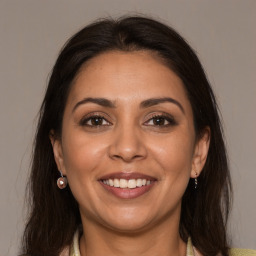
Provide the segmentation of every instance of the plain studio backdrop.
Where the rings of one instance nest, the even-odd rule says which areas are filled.
[[[224,125],[234,186],[234,201],[232,214],[229,225],[233,239],[232,246],[256,249],[256,134],[256,6],[255,0],[141,0],[46,0],[40,1],[30,0],[0,0],[0,127],[0,172],[0,254],[12,256],[18,253],[19,241],[24,227],[25,211],[24,201],[25,189],[31,154],[31,149],[36,122],[36,118],[43,96],[50,72],[60,49],[64,43],[71,35],[96,18],[110,16],[117,17],[124,14],[145,14],[171,25],[184,36],[196,51],[205,69],[209,79],[216,93],[224,121]]]

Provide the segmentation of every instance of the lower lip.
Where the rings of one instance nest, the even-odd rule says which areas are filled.
[[[107,190],[117,197],[123,199],[133,199],[138,197],[141,196],[149,191],[153,186],[155,182],[151,183],[151,184],[140,187],[132,188],[134,189],[122,188],[114,187],[107,185],[102,182],[99,183]]]

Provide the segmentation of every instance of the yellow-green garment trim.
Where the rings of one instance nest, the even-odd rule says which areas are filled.
[[[194,250],[191,240],[191,238],[189,237],[187,245],[187,249],[186,256],[195,256]]]
[[[233,248],[229,250],[229,255],[232,256],[256,256],[256,250],[244,249]],[[187,248],[187,256],[197,256],[201,255],[193,246],[190,238],[188,239]]]
[[[80,255],[79,246],[79,231],[77,231],[74,236],[73,243],[69,251],[69,256],[82,256]],[[256,250],[242,249],[231,249],[230,252],[230,256],[256,256]],[[187,249],[186,256],[198,256],[202,255],[193,247],[190,237],[188,240],[187,247]]]
[[[230,249],[230,256],[256,256],[256,250],[245,249],[241,249],[233,248],[234,249]]]
[[[80,255],[79,244],[79,233],[81,232],[77,231],[74,236],[73,243],[70,249],[70,253],[69,256],[82,256]]]

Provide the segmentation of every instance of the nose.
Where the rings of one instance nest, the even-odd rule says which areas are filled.
[[[117,160],[117,159],[121,160],[125,162],[130,162],[143,159],[147,156],[147,152],[144,139],[136,128],[128,126],[125,126],[116,130],[114,133],[112,140],[112,142],[109,148],[109,155],[111,159]]]

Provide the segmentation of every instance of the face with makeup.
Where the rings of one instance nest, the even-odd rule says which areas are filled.
[[[52,140],[56,163],[58,167],[67,178],[73,194],[79,204],[83,225],[100,225],[114,230],[126,232],[141,231],[160,226],[165,223],[165,227],[178,229],[182,197],[186,189],[189,179],[200,173],[206,160],[209,143],[209,137],[207,131],[200,140],[196,140],[191,106],[180,78],[156,56],[147,51],[127,52],[114,51],[105,53],[93,58],[84,65],[74,81],[68,97],[64,113],[61,140]]]

